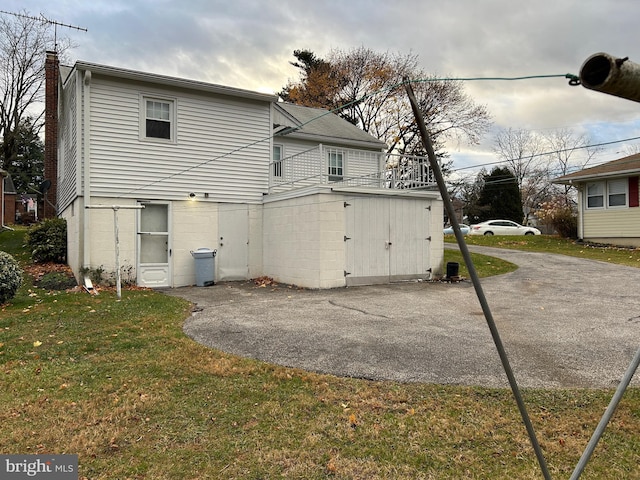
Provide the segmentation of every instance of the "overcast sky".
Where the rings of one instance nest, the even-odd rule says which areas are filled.
[[[297,78],[297,70],[289,64],[294,49],[309,49],[322,57],[335,48],[346,50],[362,46],[381,52],[415,53],[423,70],[441,77],[516,77],[533,75],[578,74],[582,63],[593,53],[604,52],[640,63],[640,43],[637,36],[640,7],[639,0],[452,0],[435,2],[427,0],[232,0],[145,0],[3,0],[1,10],[24,12],[89,29],[86,33],[59,27],[58,34],[69,36],[77,47],[70,52],[71,59],[187,78],[270,93],[278,92],[289,80]],[[506,82],[490,81],[465,82],[465,88],[476,103],[486,105],[495,124],[479,146],[451,145],[454,168],[495,161],[491,148],[496,130],[506,127],[521,128],[544,133],[561,127],[588,134],[595,144],[640,136],[640,104],[578,87],[570,87],[564,78]],[[595,164],[626,155],[637,141],[616,144],[600,154]]]

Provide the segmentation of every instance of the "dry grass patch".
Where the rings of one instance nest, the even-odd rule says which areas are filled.
[[[265,479],[270,478],[313,479],[488,479],[534,479],[542,478],[511,394],[508,390],[383,382],[339,378],[271,365],[226,354],[200,346],[185,336],[181,327],[191,308],[186,302],[154,292],[125,290],[120,303],[110,291],[96,296],[70,292],[53,294],[26,284],[12,302],[2,307],[0,322],[1,425],[0,451],[7,453],[78,453],[81,479]],[[554,478],[568,478],[613,392],[590,390],[526,390],[524,395]],[[583,478],[640,478],[640,389],[629,389]]]

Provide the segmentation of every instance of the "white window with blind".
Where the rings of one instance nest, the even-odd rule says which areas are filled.
[[[628,181],[625,177],[624,179],[611,180],[607,182],[607,204],[608,208],[627,207],[627,197]]]
[[[588,209],[604,208],[604,182],[596,182],[594,183],[588,183],[586,191],[587,192],[586,199],[586,205]]]
[[[595,209],[624,208],[628,206],[628,180],[627,178],[588,183],[586,190],[586,209]]]

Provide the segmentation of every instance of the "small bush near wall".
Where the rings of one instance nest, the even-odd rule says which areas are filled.
[[[543,225],[556,231],[558,235],[564,238],[577,238],[577,214],[574,207],[559,200],[542,203],[539,210],[536,213],[536,215]]]
[[[9,300],[14,297],[18,289],[22,283],[22,272],[16,260],[8,253],[0,251],[0,304],[6,303]]]
[[[45,220],[40,224],[31,228],[28,232],[26,242],[32,256],[33,262],[46,262],[65,263],[67,254],[67,231],[66,220],[59,218]]]

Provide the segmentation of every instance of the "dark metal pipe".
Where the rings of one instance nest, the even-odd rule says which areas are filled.
[[[531,421],[501,338],[472,259],[471,255],[461,230],[439,165],[421,112],[410,81],[405,77],[404,84],[421,137],[424,148],[427,152],[429,161],[441,194],[445,210],[452,224],[459,248],[465,262],[488,326],[512,391],[545,480],[551,480],[551,478],[542,449],[537,439],[533,425]]]
[[[629,61],[628,57],[622,58],[618,58],[606,53],[596,53],[588,58],[583,64],[580,70],[579,78],[582,85],[586,88],[630,100],[640,102],[640,65],[633,62]]]

